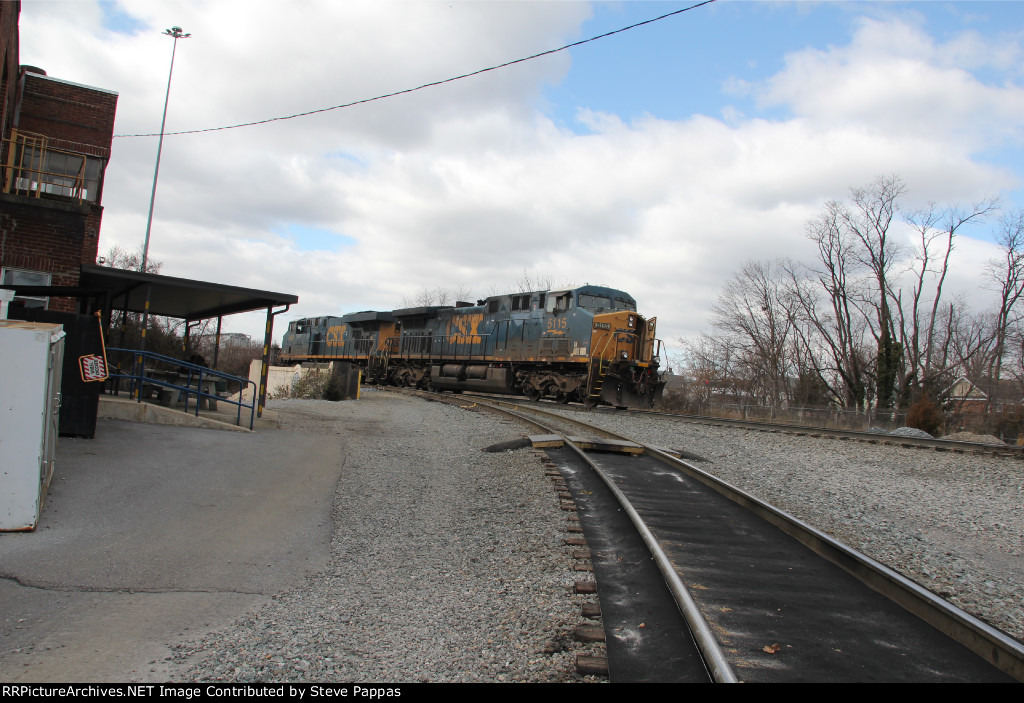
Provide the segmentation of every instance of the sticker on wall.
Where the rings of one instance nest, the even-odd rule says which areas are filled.
[[[98,354],[79,356],[79,365],[82,379],[84,382],[103,381],[108,378],[107,366],[105,358]]]

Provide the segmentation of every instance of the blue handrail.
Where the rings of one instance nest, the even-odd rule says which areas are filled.
[[[141,402],[143,386],[159,387],[176,390],[184,395],[185,403],[184,411],[189,413],[189,398],[195,395],[195,415],[199,416],[200,400],[204,398],[236,405],[238,409],[235,423],[240,425],[242,408],[250,409],[250,431],[254,426],[256,395],[256,384],[247,378],[237,377],[199,365],[171,357],[147,351],[107,347],[107,353],[130,355],[132,360],[131,373],[125,373],[113,365],[108,375],[112,378],[132,380],[132,397]],[[215,393],[203,392],[203,380],[212,377],[239,384],[239,401],[221,397]],[[184,384],[175,383],[165,378],[157,378],[150,375],[155,369],[147,369],[147,361],[173,367]],[[247,405],[243,400],[246,390],[250,385],[253,389],[252,402]]]

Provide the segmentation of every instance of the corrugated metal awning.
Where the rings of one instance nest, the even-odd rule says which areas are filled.
[[[298,303],[298,297],[293,295],[234,286],[224,284],[145,273],[96,265],[82,265],[79,286],[84,289],[108,291],[115,308],[144,313],[148,286],[150,301],[149,314],[183,319],[192,321]]]

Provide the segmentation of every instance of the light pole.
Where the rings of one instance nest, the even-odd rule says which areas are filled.
[[[176,26],[164,31],[165,35],[173,37],[174,41],[166,94],[158,146],[155,169],[144,244],[140,268],[141,272],[145,273],[148,259],[148,252],[158,176],[166,119],[170,88],[177,40],[191,37],[191,33],[183,33],[182,28]]]

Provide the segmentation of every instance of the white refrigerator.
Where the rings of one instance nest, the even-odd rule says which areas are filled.
[[[59,418],[61,379],[65,334],[61,324],[28,322],[0,319],[0,530],[33,530],[38,522],[53,471]]]

